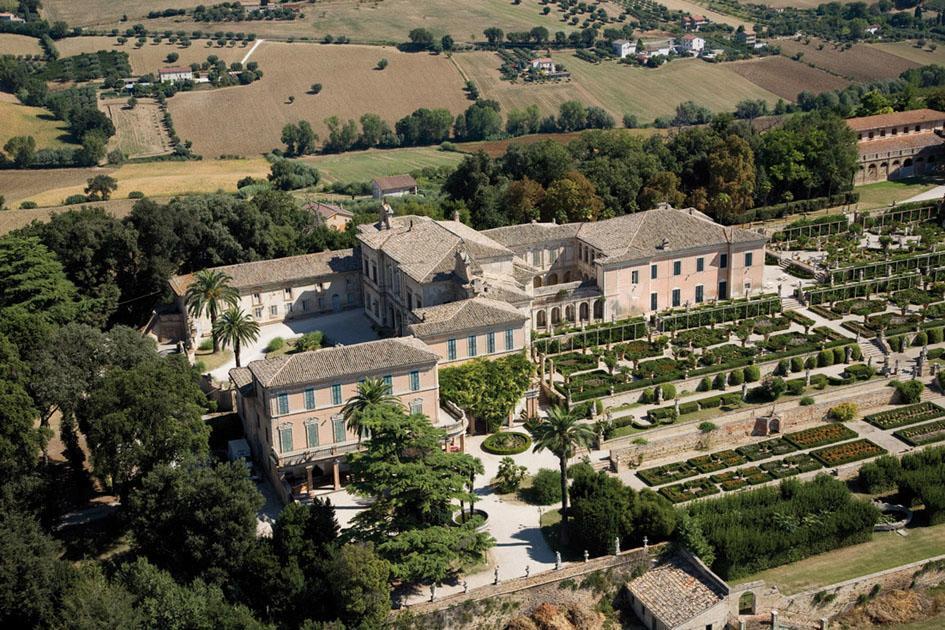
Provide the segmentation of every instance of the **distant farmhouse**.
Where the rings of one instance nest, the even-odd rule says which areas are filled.
[[[699,15],[686,15],[681,18],[681,25],[683,29],[690,31],[696,31],[700,30],[702,26],[709,24],[710,22],[705,16]]]
[[[371,183],[373,199],[381,199],[385,197],[396,197],[414,194],[418,194],[418,187],[417,183],[413,177],[409,175],[394,175],[396,176],[381,177],[373,179]]]
[[[636,51],[636,43],[625,39],[619,39],[612,42],[613,53],[622,59],[634,54]]]
[[[171,82],[187,80],[194,80],[194,72],[188,67],[168,67],[159,70],[158,74],[160,82]]]
[[[13,13],[7,12],[0,12],[0,23],[21,23],[25,21],[24,19],[18,16]]]
[[[687,33],[677,40],[678,42],[678,48],[684,53],[698,56],[705,49],[706,40],[692,33]]]
[[[945,131],[945,113],[929,109],[915,110],[847,119],[847,125],[857,134],[858,166],[853,183],[860,184],[915,176],[939,171],[945,158],[945,144],[942,136]]]
[[[353,213],[339,206],[317,202],[305,204],[304,209],[315,214],[320,223],[328,227],[337,231],[344,231],[350,223],[353,218]]]

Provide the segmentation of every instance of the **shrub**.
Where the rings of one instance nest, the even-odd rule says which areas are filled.
[[[834,356],[831,350],[824,350],[819,352],[817,356],[817,367],[824,367],[829,366],[834,364]]]
[[[721,405],[722,399],[722,395],[717,395],[703,398],[697,401],[701,409],[717,408]]]
[[[508,432],[505,431],[492,434],[483,441],[481,448],[486,452],[499,455],[512,455],[521,453],[525,451],[530,447],[532,442],[530,437],[526,434],[518,432]]]
[[[926,345],[929,341],[928,336],[926,332],[922,331],[915,335],[912,341],[912,346],[919,347]]]
[[[740,393],[730,393],[728,394],[723,394],[721,397],[722,404],[726,406],[736,406],[741,404],[742,398]]]
[[[932,328],[927,331],[928,344],[936,344],[941,343],[945,340],[945,336],[943,336],[943,328]]]
[[[868,493],[873,494],[887,491],[895,488],[897,478],[901,469],[899,460],[895,457],[888,455],[884,455],[871,462],[866,463],[860,468],[857,480],[860,487]]]
[[[796,373],[803,371],[804,367],[803,358],[799,356],[796,356],[791,359],[791,371]]]
[[[20,209],[33,209],[37,207],[37,206],[36,202],[28,200],[27,201],[23,201],[20,205]]]
[[[728,377],[728,381],[729,385],[736,386],[741,385],[744,381],[744,374],[742,369],[736,369],[729,373]]]
[[[708,376],[704,376],[697,387],[697,391],[703,392],[708,391],[712,389],[712,379]]]
[[[534,475],[531,486],[526,494],[529,501],[535,504],[542,505],[550,505],[558,502],[562,500],[560,475],[557,471],[550,469],[542,468]]]
[[[799,404],[802,406],[809,406],[815,404],[815,401],[813,397],[809,396],[804,396],[800,399]]]
[[[744,368],[744,378],[745,382],[756,382],[760,380],[760,370],[758,366],[753,365],[749,365]]]
[[[787,387],[785,382],[782,378],[774,376],[774,377],[769,376],[765,378],[760,387],[761,392],[768,400],[772,401],[776,400],[783,394]]]
[[[699,410],[699,403],[694,401],[692,402],[681,403],[679,406],[679,414],[682,415],[686,414],[693,413]]]
[[[64,201],[62,205],[74,205],[84,203],[88,201],[88,197],[83,194],[76,194],[68,196]]]
[[[705,433],[709,433],[716,430],[718,427],[713,423],[708,421],[704,421],[698,425],[700,432]]]
[[[281,349],[285,346],[285,342],[284,338],[278,336],[275,337],[269,342],[264,350],[267,353],[275,352]]]
[[[901,404],[914,404],[919,402],[924,388],[924,384],[917,380],[912,380],[908,381],[893,381],[892,385],[895,387],[897,394],[897,402]]]
[[[875,374],[875,370],[870,366],[863,364],[854,364],[846,367],[844,373],[858,380],[868,380]]]
[[[677,392],[675,386],[671,383],[665,383],[659,386],[662,388],[663,400],[669,400],[675,398]]]
[[[840,422],[847,422],[851,421],[856,417],[858,409],[856,404],[852,402],[844,402],[830,408],[827,415],[831,419]]]
[[[851,358],[852,360],[859,361],[863,359],[862,351],[859,345],[855,344],[852,345]]]
[[[724,390],[726,385],[726,379],[724,373],[720,372],[714,377],[713,382],[713,388],[719,390]]]
[[[799,396],[804,393],[806,385],[804,379],[793,379],[786,382],[786,390],[789,395]]]
[[[840,364],[844,362],[846,358],[846,354],[844,348],[840,346],[833,348],[833,364]]]
[[[388,60],[385,58],[381,58],[377,63],[376,68],[379,70],[384,70],[389,64]]]
[[[815,369],[817,366],[817,361],[815,355],[811,355],[806,358],[804,365],[805,369]]]
[[[212,339],[208,338],[201,341],[198,345],[198,350],[203,351],[210,351],[213,347],[213,343]]]
[[[507,456],[502,458],[500,462],[497,474],[496,481],[497,488],[499,492],[504,494],[514,492],[518,489],[520,485],[527,473],[527,467],[516,464],[512,458]]]
[[[780,376],[785,376],[789,374],[791,369],[791,363],[786,359],[781,359],[778,363],[774,371],[774,373]]]
[[[324,341],[324,334],[320,331],[315,330],[304,334],[295,341],[295,349],[300,352],[320,349],[323,345]]]

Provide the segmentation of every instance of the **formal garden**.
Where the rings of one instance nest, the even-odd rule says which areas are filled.
[[[945,420],[940,420],[912,427],[893,432],[894,436],[912,446],[921,446],[945,440]]]
[[[883,430],[888,430],[939,418],[945,415],[945,409],[932,402],[924,402],[904,407],[898,407],[888,411],[867,415],[863,420]]]

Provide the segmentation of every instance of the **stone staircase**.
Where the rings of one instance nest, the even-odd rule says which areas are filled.
[[[788,297],[781,297],[782,310],[794,310],[799,309],[804,307],[793,295]]]
[[[875,339],[861,340],[860,345],[863,355],[863,361],[867,363],[871,357],[873,367],[877,368],[883,363],[886,355],[878,340],[879,339]]]

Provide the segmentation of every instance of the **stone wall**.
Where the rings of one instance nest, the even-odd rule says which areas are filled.
[[[626,551],[617,556],[605,556],[584,562],[565,563],[560,570],[547,571],[527,578],[523,577],[502,581],[497,585],[490,585],[410,607],[394,613],[394,618],[413,621],[414,627],[462,629],[466,628],[501,627],[513,617],[528,611],[538,604],[548,602],[557,604],[588,603],[590,597],[597,599],[602,595],[578,588],[564,588],[561,583],[568,579],[579,585],[587,575],[600,571],[613,571],[617,573],[616,581],[625,582],[631,574],[663,549],[662,545],[651,545],[647,551],[641,548]]]
[[[615,470],[638,461],[653,461],[684,452],[703,448],[706,437],[698,428],[698,422],[681,425],[672,425],[606,441],[600,447],[610,451],[611,468]],[[861,412],[892,403],[894,391],[883,378],[866,383],[851,385],[831,391],[827,390],[815,405],[801,406],[797,400],[776,404],[776,412],[781,418],[781,423],[776,432],[784,433],[803,429],[822,421],[826,416],[828,410],[842,402],[855,402]],[[713,447],[732,447],[771,437],[772,428],[764,419],[771,407],[757,407],[749,410],[735,412],[713,419],[718,428],[711,436]],[[633,444],[633,440],[642,437],[648,443],[641,445]]]

